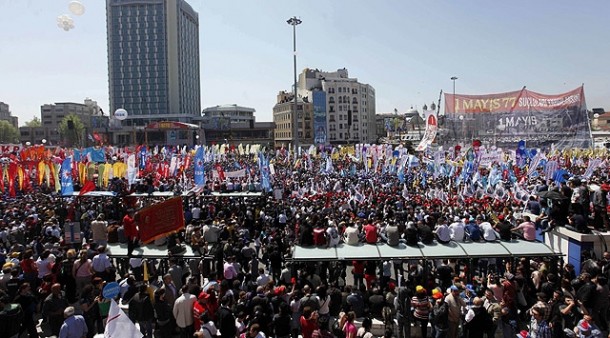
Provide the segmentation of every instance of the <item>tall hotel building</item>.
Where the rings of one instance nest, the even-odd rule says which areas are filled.
[[[200,87],[199,27],[198,15],[185,0],[107,0],[107,32],[108,54],[110,114],[120,107],[126,109],[129,115],[122,126],[144,126],[150,122],[165,120],[184,122],[190,122],[194,116],[201,116]]]

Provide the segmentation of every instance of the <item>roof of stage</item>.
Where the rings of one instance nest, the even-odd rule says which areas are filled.
[[[505,257],[532,257],[561,256],[561,253],[557,253],[544,243],[521,240],[514,240],[510,242],[501,241],[491,242],[469,242],[459,243],[453,241],[447,244],[434,243],[429,245],[418,243],[417,247],[411,246],[401,243],[397,246],[390,246],[384,243],[372,244],[359,243],[358,245],[349,245],[342,243],[335,247],[305,247],[296,245],[293,252],[292,259],[296,261],[310,261],[349,260],[380,260],[403,259],[429,259],[452,258],[482,258]]]

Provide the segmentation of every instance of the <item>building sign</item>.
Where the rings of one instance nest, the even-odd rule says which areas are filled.
[[[146,126],[147,129],[199,129],[199,126],[192,124],[180,122],[170,121],[163,121],[159,122],[155,122],[151,123]]]

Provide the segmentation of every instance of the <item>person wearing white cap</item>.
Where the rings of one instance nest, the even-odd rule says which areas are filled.
[[[87,336],[88,330],[84,317],[80,315],[75,315],[75,309],[71,306],[67,306],[64,311],[64,317],[65,319],[60,329],[59,338],[81,338]]]

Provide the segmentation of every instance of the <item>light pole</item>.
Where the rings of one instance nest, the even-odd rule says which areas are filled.
[[[297,61],[296,38],[296,26],[302,23],[302,20],[301,20],[295,16],[286,21],[287,23],[293,27],[293,64],[294,86],[294,102],[292,118],[293,132],[293,142],[295,154],[298,150],[299,139],[298,132],[299,128],[298,127],[297,97]]]
[[[453,83],[453,113],[457,112],[456,111],[456,100],[455,96],[456,80],[459,78],[455,76],[453,76],[449,79],[451,79]]]
[[[455,89],[455,84],[458,77],[454,76],[453,75],[450,79],[452,80],[453,84],[453,116],[450,120],[455,121],[456,108]],[[453,127],[454,135],[455,138],[455,124]],[[445,113],[446,115],[446,112]]]

